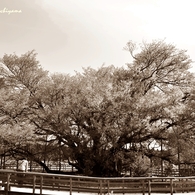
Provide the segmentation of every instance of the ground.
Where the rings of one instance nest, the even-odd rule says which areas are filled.
[[[52,195],[70,195],[70,192],[56,191],[43,190],[42,194],[45,195],[43,194]],[[22,192],[32,192],[32,189],[18,188],[14,187],[13,186],[11,190],[19,192],[21,191]],[[72,192],[72,195],[98,195],[94,193],[82,193]],[[190,193],[184,192],[186,193],[175,193],[172,195],[195,195],[195,192],[188,192]],[[168,195],[171,193],[151,193],[151,195]],[[127,195],[144,195],[141,193],[132,193],[130,194],[124,194]],[[35,193],[39,194],[40,192],[40,190],[36,189]],[[124,195],[122,194],[115,194],[118,195]],[[148,193],[145,193],[145,195],[148,195]],[[115,195],[114,193],[111,195]]]

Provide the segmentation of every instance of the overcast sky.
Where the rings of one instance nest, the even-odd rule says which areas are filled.
[[[53,72],[60,72],[74,74],[74,71],[82,72],[82,67],[89,67],[96,68],[101,67],[103,63],[107,66],[112,64],[115,66],[125,66],[125,63],[131,62],[130,54],[122,49],[130,39],[140,44],[143,40],[149,42],[155,39],[165,39],[166,43],[171,43],[180,49],[186,49],[192,60],[195,60],[195,28],[193,22],[195,15],[195,0],[0,0],[0,59],[5,53],[10,54],[15,53],[19,55],[26,52],[34,49],[38,54],[37,58],[44,69]],[[21,13],[5,13],[1,10],[21,10]]]

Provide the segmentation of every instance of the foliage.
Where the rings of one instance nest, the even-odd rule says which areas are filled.
[[[1,85],[0,112],[2,130],[0,135],[12,151],[15,145],[15,153],[19,153],[19,148],[23,150],[23,155],[27,155],[37,162],[42,162],[46,157],[45,152],[54,159],[60,158],[68,160],[82,174],[96,176],[119,176],[129,166],[137,176],[145,174],[150,166],[149,160],[145,163],[145,167],[141,169],[142,162],[140,155],[145,159],[156,157],[170,161],[176,161],[177,149],[177,139],[181,143],[190,136],[194,135],[193,129],[194,125],[191,121],[193,117],[192,100],[184,101],[186,95],[192,92],[194,77],[188,70],[191,64],[191,60],[184,50],[179,50],[174,46],[161,41],[154,41],[150,43],[142,43],[140,53],[134,54],[136,45],[131,42],[127,43],[125,49],[129,51],[134,61],[125,68],[115,68],[114,66],[102,67],[97,70],[87,67],[82,74],[78,73],[74,76],[63,74],[49,74],[41,68],[33,50],[19,57],[15,55],[5,55],[2,59],[3,64],[0,75],[2,79]],[[159,146],[163,140],[163,150],[160,154],[155,148],[155,144]],[[3,134],[3,129],[9,129],[10,135],[14,136],[14,140],[9,138],[9,133]],[[188,147],[186,143],[186,148],[179,152],[184,155]],[[39,145],[40,151],[35,150],[35,144]],[[192,117],[187,120],[186,113]],[[26,144],[32,147],[22,147]],[[180,131],[177,135],[173,133]]]

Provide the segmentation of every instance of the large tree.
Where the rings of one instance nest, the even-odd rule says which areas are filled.
[[[131,42],[127,43],[125,49],[130,52],[133,59],[132,63],[128,64],[126,68],[115,68],[114,66],[102,67],[97,70],[90,68],[86,68],[82,74],[78,72],[75,76],[71,76],[64,74],[49,74],[41,69],[37,60],[34,52],[29,52],[20,57],[13,55],[6,55],[1,59],[4,65],[2,74],[3,84],[1,89],[3,94],[7,99],[1,99],[1,115],[4,123],[13,125],[13,131],[18,125],[25,128],[33,131],[36,140],[39,138],[47,137],[43,144],[54,143],[61,151],[62,159],[69,159],[69,163],[76,167],[80,173],[88,175],[105,176],[115,176],[120,175],[124,168],[130,167],[135,172],[139,172],[143,174],[143,171],[137,171],[136,162],[141,157],[146,156],[150,158],[154,156],[158,156],[163,159],[171,160],[174,155],[168,144],[171,139],[169,134],[174,132],[173,130],[182,126],[178,121],[179,114],[182,115],[186,106],[182,101],[187,92],[191,92],[191,86],[194,76],[188,71],[192,62],[184,50],[179,50],[173,45],[167,44],[163,41],[154,41],[151,43],[142,43],[140,52],[134,54],[136,45]],[[154,150],[155,143],[161,143],[163,139],[166,151],[160,154]],[[42,163],[39,155],[39,162]],[[38,161],[36,156],[35,160]]]

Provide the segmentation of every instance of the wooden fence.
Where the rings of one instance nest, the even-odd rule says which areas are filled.
[[[7,170],[0,169],[0,194],[11,195],[19,194],[16,192],[14,192],[14,189],[20,189],[20,194],[22,194],[23,189],[28,189],[31,191],[24,194],[45,194],[45,190],[56,191],[64,191],[69,192],[70,195],[74,192],[78,192],[93,193],[102,195],[113,191],[114,195],[118,193],[123,194],[140,193],[144,195],[146,194],[159,193],[170,193],[171,195],[175,192],[190,192],[195,191],[195,177],[138,177],[109,178],[91,177],[79,176],[65,175],[61,175],[42,173],[31,172],[25,173]]]
[[[47,164],[48,168],[52,169],[53,170],[58,170],[66,172],[71,172],[78,171],[75,168],[67,163],[63,163],[63,165],[62,163],[60,168],[58,164]],[[29,163],[29,170],[27,171],[33,172],[31,171],[36,172],[43,172],[44,168],[39,165],[35,163]],[[6,163],[2,166],[0,166],[0,169],[6,169],[17,170],[17,163],[16,161],[12,161],[12,163]]]

